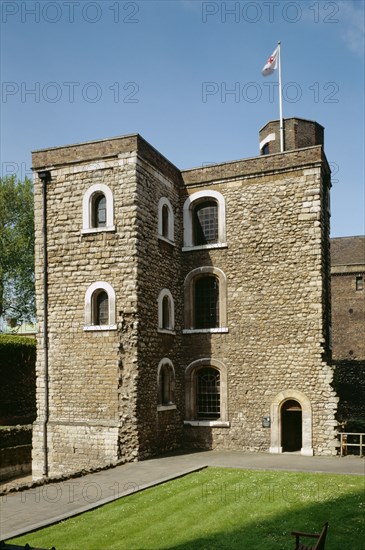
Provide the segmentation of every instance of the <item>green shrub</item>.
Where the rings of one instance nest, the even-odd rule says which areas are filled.
[[[35,379],[36,342],[34,338],[15,335],[0,335],[0,425],[27,424],[33,422],[36,416]]]

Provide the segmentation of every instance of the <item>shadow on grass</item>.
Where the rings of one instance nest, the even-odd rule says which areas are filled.
[[[288,510],[285,515],[281,513],[267,518],[254,519],[240,528],[236,528],[213,534],[181,544],[170,546],[160,546],[161,550],[213,550],[230,550],[241,549],[258,550],[295,549],[295,537],[290,534],[294,530],[319,534],[325,522],[329,520],[329,527],[326,542],[326,550],[350,550],[363,547],[365,522],[364,515],[365,504],[364,499],[364,491],[357,491],[347,496],[336,498],[322,503],[314,502],[305,506],[301,505],[297,510]],[[304,539],[300,541],[314,546],[314,539]],[[147,546],[138,550],[149,550]],[[298,495],[298,504],[300,501],[300,495]]]
[[[48,550],[50,549],[39,548],[41,547],[36,547],[29,545],[20,545],[9,544],[3,543],[5,544],[0,544],[0,550]]]

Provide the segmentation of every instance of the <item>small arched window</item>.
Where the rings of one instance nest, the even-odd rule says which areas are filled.
[[[82,232],[83,234],[110,231],[115,231],[114,220],[114,204],[113,195],[109,187],[104,184],[93,184],[85,193],[83,199],[83,225]]]
[[[117,328],[116,324],[115,301],[115,293],[113,288],[109,283],[99,281],[90,285],[85,294],[85,323],[84,330],[114,330]]]
[[[165,197],[161,197],[159,201],[158,210],[158,237],[171,243],[174,241],[174,219],[173,210],[169,199]]]
[[[264,147],[263,145],[261,152],[262,150],[262,155],[268,155],[270,151],[269,148],[269,142],[268,142],[264,144]]]
[[[173,298],[171,292],[167,289],[163,289],[160,293],[158,299],[158,330],[162,332],[167,331],[174,331],[174,303]]]
[[[161,361],[158,367],[157,377],[158,387],[158,405],[161,407],[171,407],[175,402],[175,375],[174,368],[172,363],[169,359],[165,358],[161,360]]]

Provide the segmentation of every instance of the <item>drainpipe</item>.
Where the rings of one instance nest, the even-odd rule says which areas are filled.
[[[43,331],[44,353],[44,411],[43,434],[43,451],[44,455],[43,466],[43,476],[48,477],[48,436],[47,432],[49,415],[49,390],[48,367],[48,262],[47,239],[47,184],[51,179],[51,175],[50,171],[42,171],[37,173],[39,178],[42,182],[43,224],[42,234],[43,238]]]

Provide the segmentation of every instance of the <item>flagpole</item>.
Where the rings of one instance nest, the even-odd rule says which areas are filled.
[[[284,127],[283,120],[282,99],[282,86],[281,65],[281,43],[279,40],[278,45],[278,63],[279,85],[279,101],[280,123],[280,151],[284,153]]]

